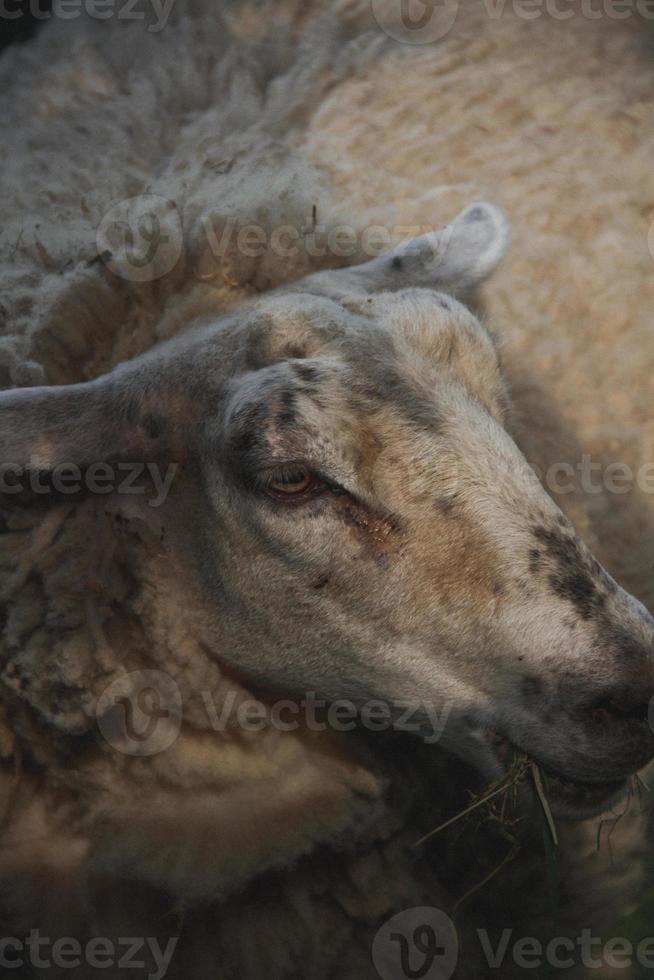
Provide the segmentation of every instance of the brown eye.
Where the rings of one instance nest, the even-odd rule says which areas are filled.
[[[318,486],[318,482],[314,476],[309,472],[304,470],[299,470],[285,474],[277,474],[269,480],[267,487],[268,491],[276,495],[290,496],[299,496]]]

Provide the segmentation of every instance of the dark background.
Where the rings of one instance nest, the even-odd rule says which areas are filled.
[[[12,42],[19,42],[27,40],[46,21],[38,18],[50,10],[52,0],[0,0],[0,52]]]

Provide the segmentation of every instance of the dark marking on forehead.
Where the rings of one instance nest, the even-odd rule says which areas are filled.
[[[280,400],[280,408],[276,416],[276,422],[279,427],[283,428],[287,428],[295,425],[298,420],[297,399],[296,392],[292,389],[288,389],[282,393]]]
[[[398,372],[390,371],[385,379],[389,396],[394,403],[402,412],[409,422],[418,427],[433,433],[438,433],[442,432],[445,420],[433,400],[415,390],[411,384]]]
[[[403,259],[399,256],[394,256],[390,264],[393,269],[397,270],[401,270],[403,266]]]
[[[386,357],[377,359],[366,358],[359,361],[360,377],[352,379],[348,401],[353,410],[368,414],[377,410],[381,407],[394,407],[413,426],[433,433],[441,431],[444,420],[434,401],[411,383],[396,366],[397,359],[394,352]]]
[[[422,383],[417,381],[412,367],[405,368],[407,355],[404,347],[397,347],[393,334],[379,330],[374,337],[374,345],[371,345],[369,334],[363,339],[359,333],[347,339],[346,355],[352,370],[348,379],[348,392],[353,410],[369,414],[381,408],[395,409],[413,428],[425,430],[431,433],[440,432],[444,420],[437,406],[429,377]]]
[[[269,418],[269,410],[266,402],[260,402],[249,406],[242,413],[238,413],[234,420],[236,431],[231,441],[232,448],[238,452],[247,452],[262,444],[263,440],[263,431]]]
[[[322,377],[322,373],[318,367],[313,365],[303,363],[301,364],[293,364],[292,369],[299,379],[307,383],[315,383],[321,380]]]
[[[299,385],[296,390],[298,394],[304,395],[314,403],[318,409],[325,411],[328,406],[328,400],[320,395],[317,389],[309,385]]]

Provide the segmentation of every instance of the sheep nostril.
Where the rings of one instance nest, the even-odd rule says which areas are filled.
[[[634,698],[627,695],[614,695],[594,701],[590,708],[590,716],[594,723],[605,725],[618,722],[629,722],[643,724],[648,724],[650,719],[650,701],[643,701],[641,697]]]

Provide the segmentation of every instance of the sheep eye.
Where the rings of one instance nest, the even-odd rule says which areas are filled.
[[[311,473],[307,470],[297,470],[274,474],[267,482],[267,489],[270,494],[276,496],[297,497],[320,488],[321,482]]]

